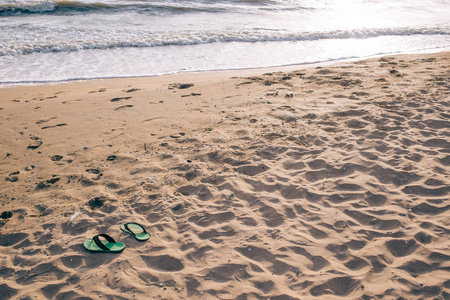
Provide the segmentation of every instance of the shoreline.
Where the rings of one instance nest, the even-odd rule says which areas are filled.
[[[5,82],[0,82],[0,88],[28,86],[45,85],[54,85],[70,83],[85,82],[99,80],[131,80],[133,79],[178,76],[196,76],[208,73],[213,74],[218,74],[218,76],[225,76],[233,74],[242,73],[242,76],[258,75],[262,72],[294,71],[293,70],[323,66],[348,62],[356,60],[364,60],[356,58],[354,59],[350,58],[350,59],[335,60],[329,61],[310,63],[304,63],[278,66],[274,66],[254,68],[230,69],[206,70],[183,72],[175,72],[166,74],[148,75],[144,75],[112,77],[75,78],[64,79],[51,81],[41,81]],[[373,58],[378,56],[374,56]]]
[[[390,56],[407,55],[415,55],[437,53],[444,53],[450,51],[450,47],[446,48],[433,49],[419,50],[421,51],[406,52],[387,54],[380,54],[364,57],[344,58],[325,61],[306,63],[300,63],[276,66],[269,66],[254,68],[207,70],[180,72],[176,72],[164,74],[150,75],[145,75],[110,77],[77,78],[61,79],[60,80],[38,81],[0,82],[0,89],[9,87],[20,86],[49,85],[91,81],[94,80],[120,80],[138,78],[144,78],[163,77],[181,75],[190,75],[210,73],[226,76],[228,73],[233,74],[242,73],[242,76],[254,76],[259,74],[262,72],[289,72],[302,69],[318,67],[322,67],[371,59]]]
[[[5,298],[90,299],[146,299],[150,297],[172,299],[282,299],[393,298],[418,299],[422,297],[446,298],[450,296],[448,233],[450,157],[449,128],[450,51],[426,54],[394,55],[301,68],[295,67],[174,74],[164,76],[103,79],[42,85],[0,87],[0,124],[3,132],[0,138],[0,255],[3,259],[0,292]],[[83,248],[84,240],[105,232],[127,247],[122,253],[92,253]],[[151,234],[148,242],[139,242],[119,229],[126,222],[139,222]]]

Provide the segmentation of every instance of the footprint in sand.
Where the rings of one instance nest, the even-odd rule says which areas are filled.
[[[176,89],[174,88],[181,89],[186,89],[191,87],[195,85],[194,84],[188,83],[182,83],[184,84],[177,83],[173,83],[175,84],[170,84],[168,88],[169,89]]]
[[[118,101],[131,99],[133,97],[116,97],[118,98],[114,98],[109,101],[113,102],[117,102]]]
[[[211,192],[208,187],[202,184],[198,185],[189,185],[183,186],[178,189],[178,192],[185,196],[193,195],[197,195],[199,199],[203,201],[206,201],[210,200],[213,196]]]
[[[91,91],[88,93],[97,93],[104,92],[107,90],[103,88],[98,89],[100,90],[95,91]]]
[[[393,240],[386,242],[386,246],[390,252],[390,253],[396,257],[400,257],[407,256],[413,253],[416,249],[418,247],[416,242],[412,239],[407,241],[405,240],[399,240],[395,239],[397,240]]]
[[[61,261],[62,261],[65,267],[69,268],[74,269],[80,266],[83,262],[83,256],[79,255],[70,255],[72,256],[61,257]]]
[[[57,128],[55,127],[67,126],[67,124],[65,123],[59,123],[61,124],[57,124],[52,126],[45,126],[40,129],[42,129]]]
[[[31,136],[30,138],[32,141],[28,146],[27,148],[30,149],[36,149],[40,147],[43,143],[41,139],[39,137]]]
[[[173,212],[174,211],[177,211],[183,208],[184,207],[180,204],[175,205],[177,206],[172,207]]]
[[[439,207],[431,205],[427,203],[424,202],[419,204],[418,205],[411,208],[411,211],[415,214],[433,215],[437,215],[445,212],[450,209],[450,205],[445,206],[443,207]]]
[[[1,213],[0,218],[5,220],[11,218],[13,214],[13,213],[9,211],[5,211]]]
[[[53,161],[59,161],[64,157],[60,155],[55,155],[49,158]]]
[[[346,296],[356,289],[360,286],[360,281],[355,280],[350,277],[344,276],[346,277],[337,277],[329,280],[324,284],[313,287],[310,291],[311,295],[315,296],[319,296],[329,294],[340,296]]]
[[[414,260],[409,262],[405,264],[398,268],[406,271],[409,273],[414,276],[431,272],[435,270],[439,269],[439,263],[436,263],[428,264],[422,261],[418,260]]]
[[[113,110],[115,110],[116,111],[127,108],[130,108],[134,106],[135,105],[124,105],[119,107]]]
[[[141,257],[142,259],[148,267],[156,270],[173,272],[182,270],[184,267],[183,263],[179,260],[169,255],[151,256],[146,256],[142,255]]]
[[[94,180],[96,181],[100,179],[103,175],[101,171],[97,168],[94,168],[90,169],[86,169],[86,172],[93,175],[87,176],[90,178],[86,180],[86,184],[87,182],[89,186],[90,185],[95,184],[90,181],[90,180]]]
[[[353,257],[353,259],[344,264],[347,268],[353,271],[356,271],[362,269],[367,266],[369,265],[369,263],[363,259],[362,259],[358,257]]]
[[[40,182],[36,187],[35,189],[38,190],[44,189],[48,188],[60,180],[60,178],[58,177],[54,177],[54,178],[44,181]]]
[[[423,244],[428,244],[432,242],[432,236],[428,235],[427,234],[423,232],[418,232],[414,237],[417,241]]]
[[[19,178],[17,175],[21,174],[20,173],[19,171],[15,171],[15,172],[10,173],[8,177],[4,180],[11,182],[17,182]]]
[[[275,284],[273,281],[269,280],[270,281],[261,282],[257,281],[252,284],[258,289],[262,291],[262,292],[267,294],[269,292],[274,288]]]
[[[248,273],[246,269],[249,266],[237,264],[233,264],[229,263],[231,264],[226,264],[210,269],[206,276],[215,282],[227,282],[234,279],[241,279],[245,280],[251,277]]]
[[[201,93],[190,93],[192,94],[181,95],[181,97],[185,97],[196,96],[201,96]]]
[[[93,210],[97,209],[103,206],[108,199],[109,198],[107,198],[103,196],[99,196],[101,197],[96,197],[92,199],[87,202],[87,205]]]
[[[45,123],[46,123],[54,119],[57,119],[57,117],[52,117],[50,118],[45,120],[41,120],[35,123],[35,124],[39,125]]]
[[[138,91],[141,89],[136,88],[132,88],[132,89],[127,90],[124,92],[129,93]]]
[[[179,133],[177,134],[173,134],[169,136],[172,138],[177,139],[183,137],[181,136],[185,136],[185,133]]]
[[[2,234],[0,234],[0,246],[7,247],[17,244],[25,239],[29,234],[19,232],[21,233]]]
[[[193,216],[188,219],[189,222],[192,222],[199,226],[204,227],[208,227],[211,225],[215,223],[223,223],[228,222],[235,218],[235,215],[231,212],[223,212],[225,213],[209,214],[207,213],[200,215]]]

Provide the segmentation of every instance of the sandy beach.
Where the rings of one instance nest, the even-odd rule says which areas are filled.
[[[144,78],[128,78],[0,88],[0,265],[0,299],[370,299],[450,299],[449,197],[450,189],[450,52],[439,53],[382,57],[318,67],[197,73]],[[121,253],[93,253],[83,248],[83,241],[102,232],[127,246]],[[142,243],[119,228],[128,221],[143,224],[151,238]]]

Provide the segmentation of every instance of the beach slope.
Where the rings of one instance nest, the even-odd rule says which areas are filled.
[[[0,264],[0,299],[222,299],[389,299],[450,298],[449,199],[450,187],[450,53],[441,53],[385,57],[296,70],[215,72],[143,78],[129,78],[0,88]],[[122,253],[91,253],[84,249],[83,241],[104,232],[127,246]],[[119,228],[125,222],[138,222],[146,228],[151,237],[147,242],[138,241]]]

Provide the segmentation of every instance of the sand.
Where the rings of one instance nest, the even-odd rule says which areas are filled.
[[[450,185],[450,52],[430,54],[392,56],[311,68],[200,73],[144,78],[129,78],[0,88],[0,214],[0,299],[187,299],[450,299],[449,199]],[[127,246],[122,253],[91,253],[83,248],[83,241],[104,232]],[[125,222],[139,222],[152,236],[142,243],[119,229]]]

